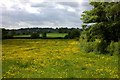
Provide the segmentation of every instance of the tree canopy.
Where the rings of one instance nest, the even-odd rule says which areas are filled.
[[[110,2],[112,3],[104,2],[91,2],[90,5],[93,5],[94,8],[92,10],[88,11],[84,11],[82,15],[81,14],[82,18],[81,18],[83,21],[83,23],[96,23],[95,25],[89,26],[83,26],[82,25],[83,29],[87,30],[87,34],[89,34],[86,36],[90,38],[87,38],[91,41],[96,40],[94,39],[99,38],[107,41],[108,42],[112,41],[110,40],[117,41],[118,41],[120,37],[120,14],[119,16],[120,12],[120,2]]]

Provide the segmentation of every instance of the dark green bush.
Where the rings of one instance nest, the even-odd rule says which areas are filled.
[[[31,36],[31,38],[39,38],[39,34],[37,33],[32,33]]]
[[[118,42],[111,41],[110,45],[107,47],[107,50],[110,55],[116,55],[120,54],[120,41]]]
[[[98,53],[102,53],[102,54],[106,53],[107,44],[105,40],[101,40],[100,42],[95,44],[94,47],[94,52]]]
[[[42,35],[43,38],[45,38],[47,34],[46,32],[43,32]]]
[[[84,44],[84,49],[87,53],[92,52],[94,51],[94,47],[95,47],[93,42],[87,42],[85,46]]]
[[[69,36],[67,35],[63,38],[65,39],[69,39]]]
[[[106,41],[104,40],[99,40],[101,39],[91,42],[87,42],[87,39],[80,38],[80,40],[79,38],[80,44],[79,45],[81,49],[88,53],[93,52],[103,54],[110,54],[111,56],[114,55],[119,55],[120,53],[120,40],[119,42],[115,42],[111,41],[112,42],[108,45]]]
[[[106,41],[100,40],[99,38],[99,41],[88,42],[87,39],[84,39],[85,38],[85,34],[83,39],[83,36],[82,35],[79,41],[80,41],[80,48],[84,50],[85,52],[89,53],[89,52],[102,53],[106,53],[106,49],[107,45]]]
[[[79,43],[80,48],[84,50],[85,52],[90,53],[88,52],[93,52],[94,50],[95,45],[94,42],[87,42],[87,39],[83,39],[82,36],[79,41],[80,41],[80,45]]]
[[[75,40],[78,41],[79,41],[79,37],[76,37]]]
[[[79,40],[80,32],[79,30],[75,29],[72,30],[72,31],[68,33],[69,34],[64,37],[66,39],[74,39]]]
[[[69,37],[72,39],[80,36],[80,31],[76,29],[74,29],[70,32]]]

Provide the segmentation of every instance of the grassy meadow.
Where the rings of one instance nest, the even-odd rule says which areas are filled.
[[[64,37],[69,33],[47,33],[47,37]]]
[[[16,36],[12,36],[15,37],[31,37],[31,35],[14,35]]]
[[[64,37],[69,33],[47,33],[47,37]],[[31,37],[31,35],[16,35],[13,37]],[[42,34],[38,35],[41,37],[42,37]]]
[[[72,40],[66,39],[4,39],[2,43],[2,77],[7,78],[118,78],[118,57],[116,56],[102,55],[97,55],[93,53],[89,54],[84,52],[80,50],[79,45],[79,41]]]

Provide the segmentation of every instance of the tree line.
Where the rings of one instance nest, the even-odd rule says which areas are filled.
[[[31,35],[31,38],[39,38],[39,35],[42,34],[42,37],[45,38],[47,33],[67,33],[69,34],[64,37],[66,39],[72,39],[78,37],[79,37],[80,33],[82,30],[83,29],[76,28],[78,29],[74,28],[55,28],[57,29],[49,28],[22,28],[20,29],[11,29],[13,30],[6,29],[2,29],[2,37],[3,39],[10,38],[11,38],[16,35]]]

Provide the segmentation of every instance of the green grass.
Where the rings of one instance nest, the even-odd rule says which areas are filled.
[[[7,78],[118,78],[118,58],[117,56],[101,55],[97,55],[93,53],[88,53],[88,54],[81,51],[78,45],[79,42],[74,40],[64,39],[5,39],[7,40],[3,40],[2,49],[2,77]]]
[[[47,37],[64,37],[69,33],[49,33],[48,32]]]
[[[16,36],[12,36],[15,37],[30,37],[32,35],[14,35]]]
[[[65,35],[69,34],[67,33],[47,33],[47,37],[65,37]],[[16,35],[13,37],[30,37],[32,35]],[[42,37],[42,34],[40,34],[40,37]]]
[[[14,35],[16,36],[12,36],[15,37],[31,37],[31,35]],[[43,35],[40,34],[39,36],[41,37]]]

